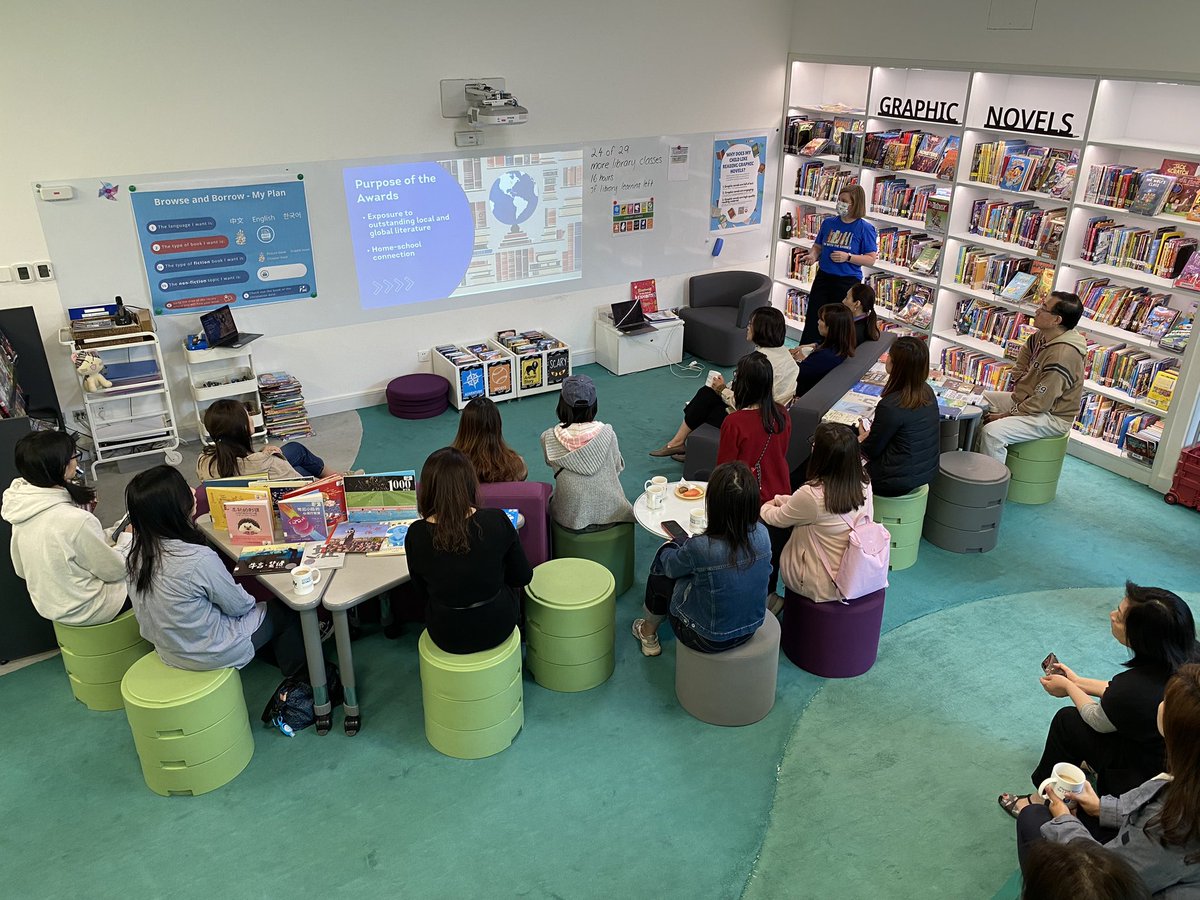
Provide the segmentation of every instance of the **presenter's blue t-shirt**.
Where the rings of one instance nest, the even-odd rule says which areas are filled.
[[[829,256],[834,251],[842,251],[857,255],[878,252],[876,228],[869,222],[861,218],[849,223],[844,222],[839,215],[828,216],[822,223],[815,242],[822,247],[819,263],[819,269],[827,274],[837,276],[851,276],[862,280],[862,266],[846,263],[834,263]]]

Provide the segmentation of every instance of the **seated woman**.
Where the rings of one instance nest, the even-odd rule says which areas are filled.
[[[502,510],[474,507],[478,483],[471,463],[459,450],[449,447],[434,452],[423,465],[417,493],[418,513],[423,517],[410,525],[404,544],[412,583],[425,606],[427,630],[434,643],[445,652],[463,654],[492,649],[507,640],[519,621],[519,591],[532,580],[532,573],[515,528]]]
[[[858,283],[851,287],[842,302],[851,312],[855,329],[856,347],[870,341],[877,341],[882,334],[875,311],[876,294],[873,288],[865,283]]]
[[[1167,683],[1162,702],[1156,707],[1157,729],[1165,739],[1166,769],[1119,796],[1100,796],[1086,780],[1073,807],[1117,832],[1115,837],[1103,846],[1133,867],[1153,897],[1200,897],[1200,679],[1200,665],[1183,665]],[[1024,871],[1031,846],[1042,840],[1059,844],[1097,840],[1052,789],[1047,791],[1047,802],[1022,805],[1017,823],[1018,856]]]
[[[823,377],[842,363],[845,359],[854,355],[856,345],[853,319],[849,309],[841,303],[823,305],[819,310],[818,331],[822,339],[815,349],[799,363],[796,385],[795,397],[801,397],[819,382]]]
[[[797,373],[797,362],[783,345],[786,337],[786,323],[782,312],[774,307],[760,307],[752,313],[747,329],[747,339],[755,345],[759,353],[769,361],[773,375],[772,394],[775,402],[787,406],[794,396]],[[649,452],[652,457],[677,457],[682,462],[687,435],[704,423],[720,428],[726,416],[736,408],[734,392],[718,374],[712,385],[702,386],[685,408],[683,421],[676,433],[662,448]]]
[[[804,484],[794,494],[776,496],[761,507],[761,518],[767,525],[792,530],[778,563],[785,585],[803,600],[825,602],[843,600],[834,582],[838,567],[848,545],[851,522],[861,515],[873,516],[871,485],[862,467],[858,444],[854,431],[845,425],[825,422],[817,426]]]
[[[280,601],[258,602],[233,580],[217,553],[207,546],[204,536],[193,523],[194,495],[181,474],[171,466],[160,465],[135,475],[126,490],[126,502],[134,535],[128,561],[128,590],[143,638],[151,642],[165,665],[202,672],[227,667],[242,668],[254,658],[255,652],[269,645],[273,661],[287,677],[305,672],[306,659],[298,615]]]
[[[129,549],[130,535],[123,532],[115,548],[109,541],[100,522],[91,512],[95,499],[94,489],[75,482],[78,456],[73,439],[62,431],[35,431],[22,437],[15,446],[15,467],[20,474],[3,493],[0,515],[12,526],[11,553],[15,574],[25,580],[35,610],[47,619],[67,625],[82,626],[109,623],[128,607],[125,580],[125,554]]]
[[[901,496],[933,481],[939,470],[940,452],[940,420],[937,399],[927,381],[929,374],[928,346],[918,338],[899,337],[892,345],[885,365],[889,378],[882,392],[869,432],[860,420],[858,431],[862,455],[867,459],[866,467],[875,495],[891,497]]]
[[[763,622],[770,565],[770,542],[765,528],[758,520],[758,485],[748,465],[739,461],[716,466],[709,481],[706,497],[707,528],[704,533],[678,543],[672,541],[661,546],[650,569],[645,596],[645,617],[634,620],[632,630],[645,656],[659,656],[661,647],[657,632],[663,620],[668,617],[679,642],[699,652],[714,653],[730,649],[748,641]]]
[[[545,460],[554,472],[556,481],[550,507],[553,522],[569,531],[581,532],[601,530],[620,523],[634,521],[633,508],[625,496],[618,477],[624,467],[616,435],[611,425],[597,421],[598,403],[594,383],[587,376],[573,375],[564,380],[557,408],[559,424],[541,434]]]
[[[1090,841],[1076,840],[1063,844],[1038,840],[1028,849],[1023,870],[1021,900],[1151,900],[1151,894],[1131,865],[1099,844]]]
[[[451,446],[463,453],[472,463],[480,483],[517,482],[526,480],[528,473],[526,462],[504,441],[501,416],[495,403],[490,398],[480,397],[472,400],[463,408],[457,433]]]
[[[1162,770],[1164,746],[1157,728],[1156,711],[1169,677],[1184,664],[1198,660],[1194,617],[1188,605],[1171,591],[1127,582],[1123,599],[1109,617],[1113,637],[1133,652],[1125,670],[1108,681],[1083,678],[1060,662],[1040,680],[1049,695],[1069,698],[1073,703],[1060,709],[1052,720],[1042,757],[1030,778],[1035,786],[1050,776],[1053,766],[1061,761],[1079,765],[1085,761],[1096,772],[1098,790],[1115,795],[1127,792]],[[1005,793],[997,801],[1014,816],[1019,810],[1020,796]],[[1096,822],[1081,817],[1094,828]]]
[[[248,411],[243,403],[230,397],[215,401],[204,413],[203,425],[213,443],[204,447],[197,461],[197,474],[201,481],[265,473],[268,480],[283,480],[312,477],[323,477],[337,473],[327,468],[322,460],[298,442],[289,442],[280,447],[266,445],[262,450],[254,451],[252,445],[253,428]]]

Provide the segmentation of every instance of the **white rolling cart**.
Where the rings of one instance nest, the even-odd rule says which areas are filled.
[[[254,365],[252,353],[248,347],[236,348],[219,347],[196,350],[189,349],[185,340],[182,347],[187,368],[189,387],[197,420],[197,427],[203,443],[210,444],[211,440],[203,426],[203,415],[208,406],[218,399],[234,398],[251,405],[252,437],[266,440],[266,431],[258,390],[258,375]]]
[[[98,355],[105,364],[104,377],[112,382],[112,387],[92,392],[84,391],[80,376],[86,422],[83,426],[93,442],[95,457],[90,467],[93,480],[100,464],[162,453],[166,464],[177,465],[183,461],[177,449],[180,442],[160,345],[157,336],[150,331],[90,339],[76,339],[68,327],[59,331],[59,343],[69,352],[87,350]]]

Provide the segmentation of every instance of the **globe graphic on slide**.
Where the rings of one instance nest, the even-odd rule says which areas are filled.
[[[497,220],[506,225],[516,226],[525,222],[534,212],[538,204],[537,185],[529,174],[519,171],[508,171],[495,180],[490,190],[489,199],[492,213]]]

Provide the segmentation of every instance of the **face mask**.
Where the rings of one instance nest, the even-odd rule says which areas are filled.
[[[850,204],[845,202],[836,202],[836,211],[839,216],[847,216],[850,212]]]

